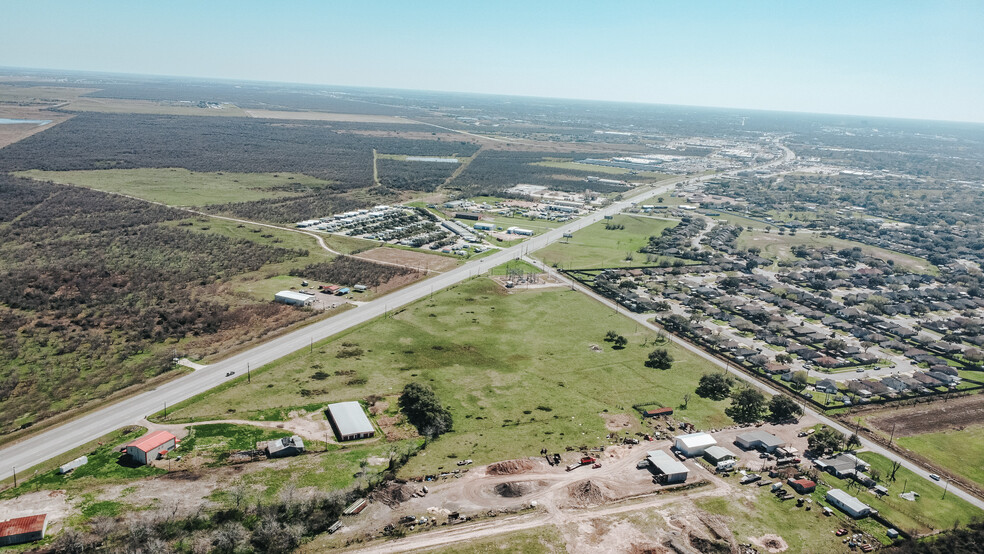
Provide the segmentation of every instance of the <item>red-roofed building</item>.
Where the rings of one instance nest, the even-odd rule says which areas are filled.
[[[43,539],[46,531],[47,519],[46,514],[37,515],[11,519],[0,522],[0,546],[19,544],[36,541]]]
[[[796,491],[801,494],[806,494],[814,492],[816,487],[816,483],[810,480],[806,479],[800,479],[794,480],[790,479],[786,482]]]
[[[143,464],[148,464],[159,456],[176,447],[177,441],[176,436],[166,431],[156,431],[143,436],[125,446],[126,452],[129,455],[135,460]]]
[[[657,408],[659,409],[649,410],[645,411],[643,415],[646,417],[655,417],[673,415],[673,409],[669,407]]]

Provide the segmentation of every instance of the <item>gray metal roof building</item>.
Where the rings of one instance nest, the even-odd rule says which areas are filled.
[[[736,438],[735,443],[740,447],[747,450],[757,448],[764,448],[766,452],[771,452],[779,447],[785,446],[785,442],[776,436],[764,431],[756,430],[740,434]]]
[[[330,404],[326,409],[332,426],[339,441],[353,440],[372,437],[375,433],[375,429],[358,402],[353,401]]]
[[[832,489],[827,492],[826,497],[827,501],[854,518],[861,518],[866,516],[872,512],[870,507],[844,491],[839,489]]]
[[[686,466],[665,452],[661,451],[648,451],[648,460],[652,467],[660,474],[665,475],[665,484],[680,483],[685,481],[689,473],[689,471]]]

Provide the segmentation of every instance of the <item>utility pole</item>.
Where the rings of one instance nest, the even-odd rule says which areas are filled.
[[[16,468],[15,466],[12,466],[13,477],[14,481],[14,485],[15,489],[17,487],[17,483]]]
[[[248,383],[251,383],[250,364],[248,363],[247,363],[247,371]]]
[[[163,416],[166,420],[167,415],[166,406],[166,400],[164,403],[164,412]]]
[[[891,446],[894,438],[894,434],[896,426],[896,423],[893,423],[893,426],[890,438],[889,445],[890,446]]]
[[[942,498],[943,499],[945,499],[948,488],[949,481],[947,480],[946,479],[945,484],[944,492]]]

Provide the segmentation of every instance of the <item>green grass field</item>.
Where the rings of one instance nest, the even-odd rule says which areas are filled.
[[[272,174],[238,173],[223,172],[213,173],[194,172],[178,168],[143,168],[138,169],[85,170],[75,171],[49,171],[33,170],[16,173],[20,176],[63,184],[82,186],[107,192],[124,194],[147,200],[174,206],[202,206],[289,196],[294,193],[276,187],[297,187],[298,191],[327,186],[330,182],[299,174],[284,173]]]
[[[170,409],[169,420],[236,418],[271,419],[284,416],[291,407],[322,405],[327,402],[397,394],[410,380],[428,382],[453,412],[455,431],[431,443],[423,453],[410,461],[402,474],[417,475],[452,466],[456,458],[470,458],[481,463],[535,454],[539,449],[606,443],[603,412],[635,414],[632,404],[655,403],[678,408],[706,369],[706,363],[672,345],[667,346],[677,361],[665,372],[642,366],[656,336],[577,292],[553,289],[509,293],[487,278],[476,278],[316,345],[313,352],[302,350],[253,373],[251,385],[240,378]],[[714,402],[692,396],[687,410],[678,409],[676,417],[704,428],[725,426],[730,420],[722,412],[728,401]],[[628,337],[629,347],[616,351],[603,337],[609,329]],[[330,375],[320,380],[311,377],[320,371]]]
[[[829,236],[821,238],[818,234],[801,232],[796,235],[780,235],[775,228],[769,233],[759,230],[750,232],[746,230],[738,238],[737,245],[740,248],[759,247],[762,251],[761,256],[776,260],[789,260],[795,258],[791,250],[793,246],[803,245],[811,249],[815,249],[829,246],[837,250],[848,248],[860,247],[863,253],[884,260],[893,260],[896,265],[906,268],[913,272],[934,274],[938,273],[938,269],[927,261],[919,258],[873,246]]]
[[[821,510],[815,506],[809,511],[796,507],[796,501],[780,501],[768,491],[769,487],[760,488],[752,485],[744,491],[751,496],[739,495],[727,497],[711,497],[698,499],[695,503],[699,508],[727,519],[727,525],[738,541],[747,544],[751,538],[756,538],[769,533],[781,536],[789,547],[788,552],[807,552],[840,551],[845,548],[834,532],[839,528],[847,526],[847,522],[838,517],[830,518],[823,516]]]
[[[123,482],[163,474],[165,470],[149,466],[140,466],[132,467],[120,464],[121,456],[117,447],[142,436],[147,430],[142,427],[129,427],[115,432],[103,438],[102,443],[91,449],[73,453],[73,458],[83,455],[88,456],[88,463],[67,474],[59,474],[56,465],[49,466],[45,465],[39,466],[35,474],[35,468],[22,468],[18,487],[8,489],[0,493],[0,499],[12,498],[36,490],[66,490],[70,492],[81,492],[90,490],[95,486]],[[60,463],[70,462],[59,457]]]
[[[527,273],[542,273],[541,269],[523,260],[511,260],[492,269],[491,274],[496,276],[503,275],[508,275],[510,270],[521,271]]]
[[[914,534],[925,534],[967,524],[984,516],[984,512],[952,494],[943,499],[943,489],[904,468],[900,468],[896,473],[896,481],[889,481],[891,462],[883,456],[868,452],[862,452],[859,456],[871,465],[872,473],[878,473],[881,477],[879,483],[888,488],[888,495],[882,497],[866,492],[848,488],[848,482],[837,478],[829,474],[821,474],[821,481],[831,488],[839,488],[848,492],[878,511],[885,518],[901,529]],[[916,491],[919,496],[915,502],[904,500],[898,496],[907,491]],[[818,487],[818,499],[822,499],[825,492]]]
[[[896,438],[896,443],[925,457],[942,467],[979,485],[984,487],[984,467],[981,462],[984,458],[984,426],[976,426],[961,430],[951,430],[943,432],[923,434]]]
[[[549,265],[574,268],[618,267],[652,265],[647,263],[647,255],[639,253],[639,249],[646,245],[650,236],[658,235],[665,229],[675,226],[677,222],[638,215],[618,214],[613,219],[593,224],[575,233],[569,242],[558,241],[538,251],[534,255]],[[625,225],[625,230],[605,230],[606,223]],[[633,260],[625,259],[630,252]]]

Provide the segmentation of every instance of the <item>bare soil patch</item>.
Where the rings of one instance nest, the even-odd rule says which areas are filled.
[[[491,476],[508,475],[518,474],[533,470],[536,466],[535,461],[528,459],[522,459],[520,460],[513,460],[498,462],[489,465],[486,469],[486,474]]]
[[[749,539],[752,543],[763,548],[770,553],[778,553],[783,552],[788,549],[788,546],[782,537],[774,534],[766,534],[760,537],[754,537]]]
[[[69,513],[71,509],[64,490],[56,490],[54,491],[42,491],[24,494],[8,500],[0,501],[0,521],[20,517],[42,514],[47,514],[50,528],[52,523],[64,519]]]
[[[635,418],[632,417],[627,414],[618,414],[602,413],[601,416],[605,421],[606,429],[610,431],[619,431],[631,428],[636,422]]]
[[[52,122],[44,125],[30,124],[12,124],[0,125],[0,148],[7,146],[35,134],[51,128],[58,124],[72,117],[71,115],[47,111],[42,111],[41,106],[13,106],[0,104],[0,118],[38,120],[50,120]]]
[[[358,254],[357,257],[365,259],[396,264],[418,269],[422,271],[430,270],[445,271],[452,269],[458,265],[457,259],[422,252],[383,247],[379,247]]]
[[[866,419],[869,425],[885,433],[891,433],[894,425],[894,433],[896,437],[907,436],[951,430],[961,430],[969,426],[984,424],[984,396],[977,394],[944,401],[941,400],[896,408],[888,408],[867,412]]]
[[[406,483],[402,483],[394,481],[376,489],[370,496],[372,500],[377,501],[391,508],[395,508],[399,504],[411,499],[416,492],[418,492],[419,487]]]

